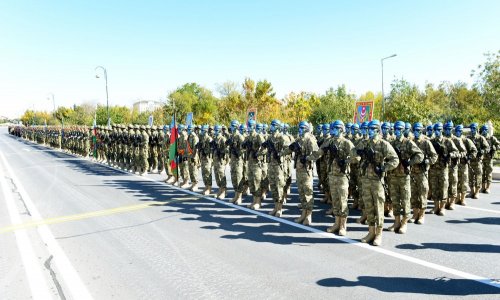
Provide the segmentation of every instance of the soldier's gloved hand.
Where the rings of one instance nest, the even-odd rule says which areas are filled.
[[[381,166],[376,166],[375,168],[375,172],[378,176],[382,176],[385,171],[385,167],[383,165]]]
[[[358,156],[363,156],[364,152],[364,150],[362,149],[358,149],[357,148],[356,153]]]
[[[405,159],[401,161],[402,166],[406,168],[410,166],[410,161],[409,159]]]
[[[425,160],[423,161],[425,165],[430,165],[430,160],[426,158],[427,159],[423,159]]]
[[[303,164],[306,164],[307,160],[305,156],[303,156],[300,158],[300,162]]]

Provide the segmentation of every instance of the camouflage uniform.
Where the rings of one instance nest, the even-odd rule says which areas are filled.
[[[429,189],[428,170],[430,165],[432,165],[437,161],[438,157],[430,140],[422,134],[413,140],[423,153],[424,157],[421,163],[412,167],[411,170],[411,207],[414,213],[414,217],[412,217],[412,222],[416,222],[418,224],[424,224],[425,210],[427,207],[427,197]]]
[[[226,143],[226,139],[225,135],[221,133],[222,134],[215,135],[213,140],[212,145],[214,161],[214,173],[217,185],[219,189],[218,194],[215,196],[219,199],[224,199],[227,189],[227,182],[225,172],[226,166],[228,162],[228,156]]]
[[[207,195],[211,193],[212,183],[213,179],[212,178],[212,169],[213,165],[212,150],[211,146],[213,138],[207,133],[203,133],[205,134],[201,134],[200,139],[198,145],[198,152],[200,156],[201,162],[201,170],[203,181],[205,187],[203,191],[203,195]]]
[[[470,158],[469,181],[470,197],[474,199],[478,199],[477,195],[480,190],[482,181],[483,173],[483,159],[486,153],[490,153],[490,147],[488,142],[485,137],[484,137],[479,134],[475,134],[468,137],[474,144],[477,150],[477,155]]]
[[[455,136],[451,136],[447,138],[449,138],[454,144],[458,151],[457,157],[450,159],[449,171],[448,178],[449,176],[448,197],[447,202],[444,208],[454,210],[454,204],[458,195],[459,167],[460,159],[467,156],[467,150],[462,140]]]
[[[181,188],[187,188],[188,186],[189,175],[188,162],[187,164],[188,156],[188,142],[187,140],[188,136],[185,130],[181,130],[183,131],[179,132],[179,136],[177,140],[178,154],[178,166],[180,174],[179,175],[182,180]]]
[[[245,163],[243,153],[244,152],[243,145],[244,141],[244,137],[236,128],[231,134],[227,142],[229,148],[230,160],[230,164],[231,180],[233,187],[235,191],[235,195],[231,202],[235,203],[240,204],[243,191],[244,167]]]
[[[261,146],[264,142],[264,136],[254,131],[247,136],[247,138],[245,142],[246,154],[248,161],[248,179],[251,192],[253,196],[253,203],[248,207],[254,209],[259,209],[261,205],[263,191],[262,190],[262,178],[263,172],[262,170],[264,162],[263,162],[266,151]]]
[[[383,140],[377,135],[365,143],[359,143],[355,148],[353,155],[356,160],[360,160],[361,180],[363,188],[361,197],[364,203],[369,229],[369,234],[360,240],[367,243],[374,241],[374,245],[381,245],[381,235],[384,222],[384,210],[385,194],[383,185],[384,183],[384,172],[388,172],[399,166],[399,160],[395,151],[389,142]]]
[[[437,162],[431,166],[429,173],[429,181],[432,182],[432,198],[434,202],[434,213],[440,215],[444,215],[444,208],[448,198],[449,173],[448,166],[449,168],[450,159],[460,156],[458,150],[453,142],[448,138],[441,136],[435,136],[431,141],[438,156]]]
[[[188,148],[188,165],[191,184],[190,190],[196,191],[198,183],[198,178],[200,163],[198,153],[198,147],[199,139],[197,135],[193,132],[188,134],[187,142]]]
[[[283,158],[284,154],[284,150],[288,148],[287,140],[285,140],[282,134],[277,129],[270,134],[267,140],[264,144],[267,150],[267,160],[269,164],[269,168],[270,188],[273,201],[275,205],[274,209],[269,213],[280,218],[282,214],[282,207],[284,199],[285,178],[284,169],[284,162]],[[279,123],[274,126],[279,126]]]
[[[405,137],[401,136],[395,138],[391,143],[399,158],[399,163],[397,167],[388,173],[389,185],[391,199],[394,211],[395,221],[393,225],[389,227],[389,231],[393,231],[402,234],[406,233],[407,223],[411,212],[410,199],[411,194],[410,185],[410,168],[423,160],[424,156],[419,147],[412,141]]]
[[[493,159],[497,150],[500,149],[500,144],[498,140],[497,140],[495,136],[489,136],[485,139],[487,139],[489,146],[490,151],[484,154],[483,165],[482,188],[482,192],[489,193],[490,187],[492,181],[493,165]]]
[[[469,166],[473,158],[477,157],[477,149],[473,142],[469,139],[463,136],[459,137],[463,144],[466,149],[466,154],[460,159],[458,167],[458,178],[457,193],[458,191],[457,200],[457,204],[465,205],[465,197],[467,190],[469,170]]]

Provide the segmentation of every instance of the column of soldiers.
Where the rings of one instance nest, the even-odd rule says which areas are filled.
[[[138,174],[166,172],[166,182],[197,192],[200,169],[204,187],[202,195],[212,195],[214,176],[218,199],[225,199],[227,192],[226,168],[229,164],[231,181],[235,193],[230,202],[240,205],[244,197],[251,193],[250,209],[259,210],[269,193],[274,205],[270,215],[281,217],[290,194],[292,179],[292,164],[296,171],[296,178],[301,214],[294,222],[311,225],[314,205],[313,188],[314,165],[318,176],[318,186],[324,195],[322,202],[331,203],[331,209],[326,213],[334,216],[336,222],[326,231],[343,236],[347,234],[348,198],[354,199],[351,208],[363,211],[357,222],[368,225],[368,234],[360,241],[381,246],[384,217],[394,216],[394,223],[386,230],[402,234],[407,232],[409,223],[424,224],[428,200],[433,202],[432,213],[441,216],[448,210],[453,210],[455,204],[466,205],[465,198],[468,189],[470,198],[477,199],[480,192],[489,194],[492,178],[493,158],[500,145],[497,139],[491,135],[487,125],[470,124],[470,135],[464,136],[462,124],[455,126],[452,122],[438,123],[425,127],[419,122],[412,124],[400,121],[382,124],[377,120],[360,124],[344,123],[340,120],[317,127],[316,137],[312,132],[312,125],[305,121],[300,122],[296,137],[289,134],[289,125],[273,119],[269,127],[251,120],[245,125],[233,120],[228,128],[220,125],[210,126],[179,125],[177,144],[178,177],[174,175],[168,160],[171,134],[169,126],[114,125],[110,128],[99,126],[94,129],[80,126],[67,127],[35,126],[9,129],[10,133],[38,143],[83,156],[94,156],[97,161]]]

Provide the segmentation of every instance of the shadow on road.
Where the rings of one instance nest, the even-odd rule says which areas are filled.
[[[456,296],[495,294],[500,294],[500,289],[467,279],[453,279],[444,277],[432,279],[420,278],[392,277],[364,276],[359,276],[356,281],[351,281],[340,278],[326,278],[318,281],[317,284],[324,287],[366,287],[389,293],[405,293],[429,295]]]
[[[479,244],[447,243],[423,243],[419,245],[415,244],[406,244],[396,245],[397,249],[413,250],[436,249],[449,252],[462,252],[485,253],[500,253],[500,245],[483,244]]]
[[[485,217],[481,218],[467,218],[463,220],[446,220],[445,222],[453,224],[461,224],[476,223],[488,225],[500,225],[500,218],[490,217]]]
[[[119,179],[106,181],[106,184],[133,194],[143,201],[165,201],[165,212],[173,212],[185,215],[181,220],[208,223],[201,229],[214,230],[223,230],[229,233],[220,237],[227,239],[245,239],[258,242],[265,242],[279,244],[302,244],[325,243],[343,243],[337,240],[314,236],[297,236],[306,233],[302,229],[286,225],[233,208],[225,206],[199,196],[193,196],[167,186],[160,185],[156,182],[136,180]],[[316,213],[314,221],[319,225],[314,227],[323,230],[333,222],[333,218],[324,215],[327,206],[322,204]],[[285,218],[292,221],[299,213],[297,206],[297,201],[295,198],[287,204],[284,212]],[[266,213],[272,209],[274,205],[271,200],[265,200],[262,212]],[[250,196],[247,196],[243,204],[250,204]]]

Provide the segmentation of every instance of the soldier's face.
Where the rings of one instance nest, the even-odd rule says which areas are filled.
[[[451,129],[450,128],[446,128],[444,131],[445,136],[450,137],[451,135]]]
[[[428,137],[432,136],[433,132],[432,130],[427,130],[427,136],[430,136]]]
[[[457,137],[461,137],[462,133],[462,129],[455,129],[455,134]]]
[[[351,133],[352,135],[356,135],[357,133],[357,131],[355,127],[352,127],[351,129]]]
[[[402,129],[398,128],[396,128],[394,132],[396,137],[399,138],[401,137],[402,133]]]
[[[387,128],[382,128],[381,131],[382,129],[382,134],[385,135],[387,135]]]
[[[409,136],[410,131],[409,127],[408,129],[405,129],[404,132],[404,136],[407,137]]]
[[[331,129],[331,135],[334,137],[339,137],[340,133],[341,132],[339,128],[335,127]]]
[[[421,131],[419,130],[414,130],[413,133],[416,139],[418,139],[421,133]]]
[[[218,137],[217,136],[219,135],[220,131],[218,130],[214,130],[214,136]]]
[[[368,135],[370,139],[374,139],[378,134],[378,129],[374,127],[372,127],[368,129]]]
[[[440,129],[436,129],[435,128],[434,133],[436,137],[440,137],[442,134],[442,130]]]
[[[366,135],[367,133],[367,132],[366,128],[361,128],[360,130],[362,135]]]
[[[188,128],[187,131],[188,134],[191,134],[192,133],[192,129]]]
[[[323,128],[323,134],[326,135],[328,134],[328,128]]]
[[[469,128],[471,129],[471,135],[474,136],[476,135],[477,131],[478,130],[474,127]]]
[[[488,130],[482,130],[481,133],[482,136],[487,137],[488,133]]]
[[[299,127],[298,132],[300,137],[303,137],[305,133],[305,128],[303,127]]]

